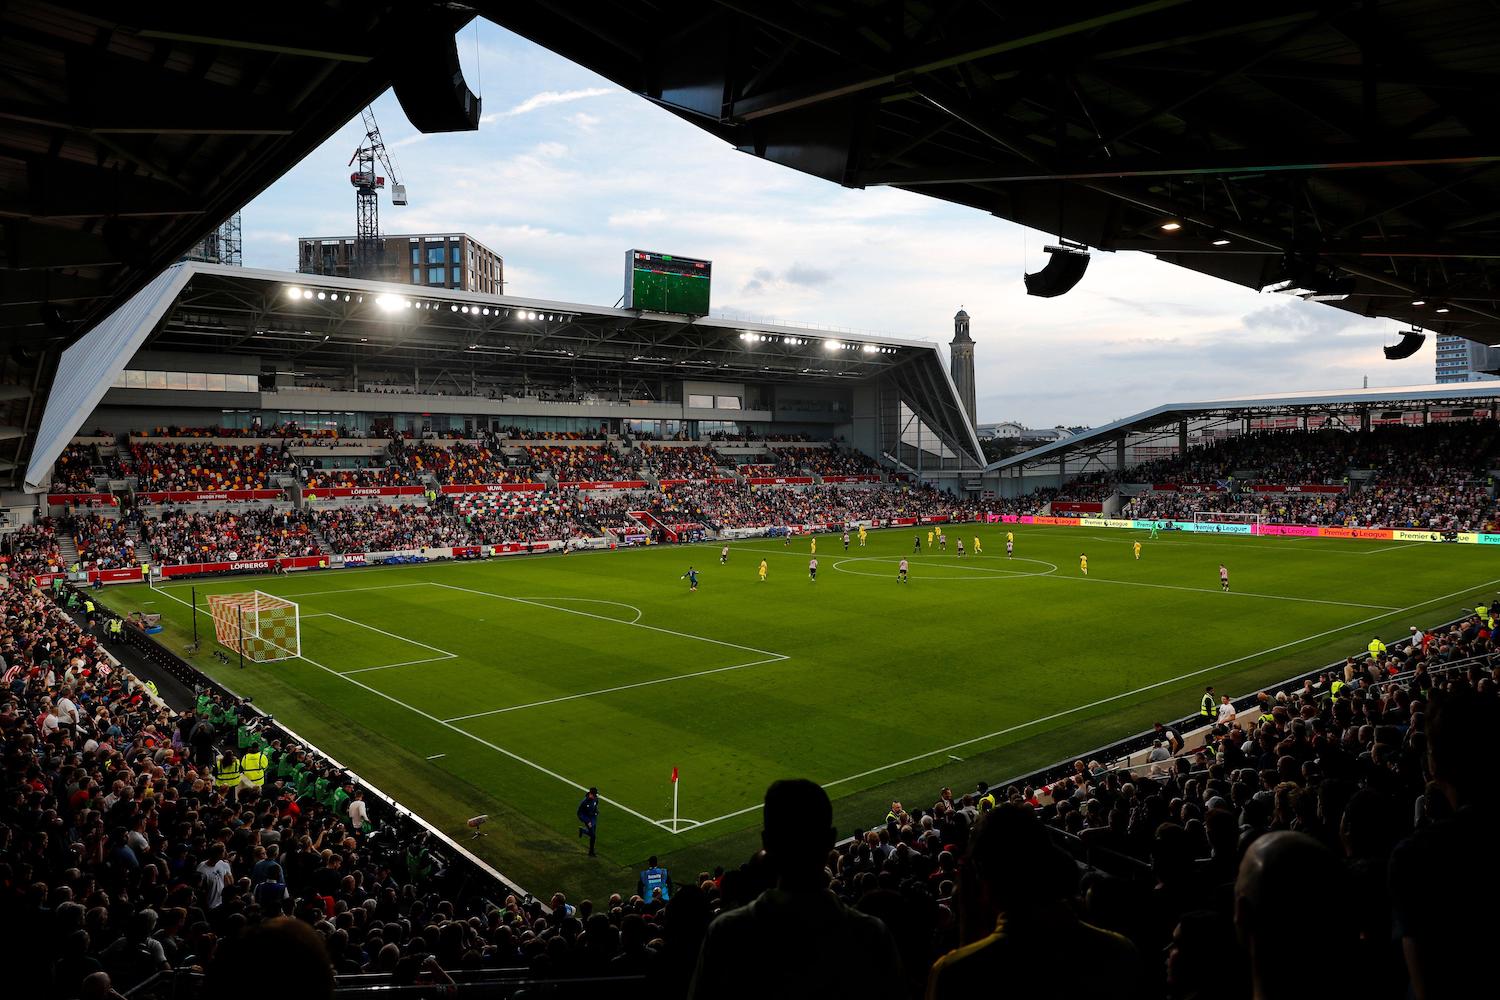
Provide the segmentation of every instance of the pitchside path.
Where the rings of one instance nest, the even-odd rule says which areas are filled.
[[[1375,631],[1393,640],[1413,624],[1446,620],[1500,583],[1499,563],[1477,547],[1340,542],[1336,546],[1222,538],[1147,541],[1139,563],[1130,554],[1136,532],[1102,535],[1066,528],[1017,531],[1017,559],[1007,562],[1001,528],[964,526],[966,547],[978,533],[985,557],[957,559],[950,529],[949,552],[911,555],[911,531],[874,532],[866,549],[819,536],[819,581],[807,581],[808,539],[733,544],[729,567],[719,567],[715,545],[343,571],[292,577],[198,581],[197,596],[263,589],[301,603],[304,659],[237,670],[198,657],[198,664],[442,827],[488,811],[510,832],[480,849],[516,878],[575,865],[584,884],[599,873],[574,858],[572,810],[582,787],[597,783],[607,803],[600,849],[625,868],[651,853],[668,853],[687,865],[745,844],[766,782],[790,774],[813,776],[837,799],[841,825],[878,819],[879,800],[1003,778],[1190,711],[1204,682],[1235,694],[1363,647]],[[169,646],[186,645],[190,584],[107,591],[107,605],[163,611]],[[670,771],[680,767],[683,823],[670,830]],[[1235,591],[1218,592],[1218,562],[1229,565]],[[703,580],[695,595],[679,577],[691,563]],[[911,559],[912,583],[895,584],[896,563]],[[1079,551],[1089,553],[1090,576],[1076,572]],[[754,570],[763,557],[772,569],[763,585]]]

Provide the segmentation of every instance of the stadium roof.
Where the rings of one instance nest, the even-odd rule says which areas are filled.
[[[129,360],[141,349],[254,356],[277,367],[311,374],[445,369],[475,377],[560,379],[628,387],[655,380],[693,380],[810,385],[879,383],[889,387],[975,469],[983,454],[935,342],[754,323],[711,317],[698,318],[510,296],[190,262],[172,266],[64,353],[25,477],[35,487]]]
[[[1465,406],[1494,407],[1500,400],[1500,381],[1339,390],[1302,391],[1193,402],[1167,403],[1052,443],[1034,448],[987,465],[985,472],[1028,466],[1061,459],[1073,452],[1093,450],[1128,437],[1132,433],[1156,429],[1183,421],[1212,417],[1236,417],[1287,414],[1358,412],[1369,410],[1408,410],[1439,406]]]
[[[458,70],[453,34],[473,17],[472,10],[430,0],[281,0],[252,4],[17,0],[0,5],[0,330],[17,365],[0,375],[0,425],[0,473],[15,470],[41,407],[30,403],[47,395],[57,352],[110,313],[392,85],[414,125],[424,131],[471,128],[479,113]]]
[[[1135,250],[1256,289],[1280,283],[1341,298],[1337,307],[1494,344],[1500,341],[1500,301],[1490,276],[1500,249],[1500,138],[1493,107],[1500,88],[1500,23],[1491,4],[1416,0],[1246,4],[1209,0],[1020,4],[863,0],[832,4],[808,0],[659,0],[568,5],[472,0],[473,7],[499,23],[600,73],[749,153],[852,187],[894,186],[963,204],[1104,250]]]

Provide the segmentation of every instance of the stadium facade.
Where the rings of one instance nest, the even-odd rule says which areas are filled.
[[[705,437],[715,434],[798,435],[840,441],[898,472],[958,490],[978,489],[982,450],[936,343],[708,318],[698,318],[353,279],[184,263],[168,269],[63,355],[26,476],[29,490],[45,490],[53,464],[80,429],[122,432],[146,427],[294,422],[369,433],[397,432],[463,438],[505,425],[540,432]]]

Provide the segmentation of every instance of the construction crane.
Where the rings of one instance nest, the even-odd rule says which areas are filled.
[[[384,245],[380,238],[378,196],[389,178],[392,204],[399,207],[407,204],[406,188],[395,165],[386,148],[372,106],[362,110],[362,119],[365,129],[365,138],[349,161],[349,166],[359,165],[349,178],[356,191],[356,219],[355,248],[352,270],[353,276],[377,279],[385,277]],[[377,173],[382,166],[387,176]]]

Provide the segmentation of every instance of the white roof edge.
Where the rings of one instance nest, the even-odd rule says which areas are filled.
[[[38,493],[58,457],[94,409],[127,361],[134,355],[181,292],[198,265],[181,263],[169,267],[62,353],[25,474],[25,490]]]

